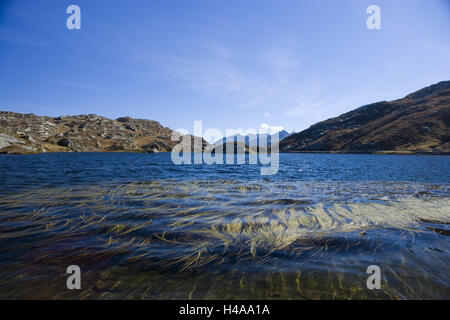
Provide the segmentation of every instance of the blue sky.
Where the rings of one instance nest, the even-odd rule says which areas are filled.
[[[156,0],[110,1],[102,0],[70,1],[38,0],[0,0],[0,109],[51,116],[94,113],[113,118],[124,116],[153,119],[173,129],[182,128],[192,130],[194,120],[202,120],[205,128],[258,128],[263,123],[298,131],[318,122],[372,102],[395,99],[428,85],[450,78],[450,0],[405,0],[401,1],[363,0],[318,1],[284,0],[225,0]],[[366,26],[366,7],[376,3],[381,9],[382,30],[368,30]],[[81,7],[82,30],[66,29],[66,9],[72,3]]]

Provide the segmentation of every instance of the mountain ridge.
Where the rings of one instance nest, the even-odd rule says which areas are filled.
[[[307,129],[292,135],[279,142],[280,152],[315,152],[362,153],[450,153],[450,81],[442,81],[409,94],[403,98],[391,101],[382,101],[362,106],[339,116],[322,121],[313,125]]]
[[[153,153],[170,151],[179,141],[171,141],[173,130],[163,126],[158,121],[142,119],[135,119],[128,117],[121,117],[114,120],[93,114],[55,117],[39,116],[32,114],[25,114],[8,111],[0,111],[0,153],[16,154],[50,152],[138,152]],[[203,147],[207,145],[207,141],[203,141]]]
[[[261,133],[253,134],[248,134],[244,136],[240,134],[238,134],[220,139],[213,143],[215,145],[220,145],[231,142],[241,142],[248,147],[253,147],[258,146],[260,137],[265,134],[267,143],[270,147],[273,137],[278,133],[278,140],[280,141],[292,134],[284,130],[278,132],[273,134],[264,133],[266,134]],[[233,138],[230,140],[228,139]]]
[[[383,101],[365,105],[343,114],[317,123],[305,130],[287,136],[279,142],[279,152],[321,152],[346,153],[427,153],[450,154],[450,81],[442,81],[409,94],[403,98],[391,101]],[[0,111],[0,153],[76,152],[169,152],[179,141],[170,141],[173,131],[154,120],[138,119],[123,117],[114,120],[93,114],[55,117],[41,116],[4,111]],[[247,150],[251,139],[247,136]],[[203,140],[203,148],[209,144]]]

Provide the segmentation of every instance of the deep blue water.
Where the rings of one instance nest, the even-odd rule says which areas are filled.
[[[212,180],[233,179],[241,181],[370,181],[415,182],[445,184],[450,182],[450,157],[442,156],[331,154],[281,154],[278,174],[271,176],[260,176],[260,165],[173,165],[169,153],[151,154],[117,153],[54,153],[52,154],[24,155],[0,155],[0,186],[1,192],[24,187],[66,186],[94,184],[140,182],[164,179],[189,180]]]
[[[0,275],[3,280],[0,290],[0,298],[125,298],[129,299],[250,298],[292,299],[369,298],[397,299],[450,298],[450,158],[445,156],[306,154],[281,154],[278,175],[260,176],[260,165],[173,165],[169,154],[95,153],[0,155]],[[75,292],[65,288],[66,266],[78,264],[83,272],[83,290]],[[374,263],[382,269],[381,290],[368,290],[366,268]]]

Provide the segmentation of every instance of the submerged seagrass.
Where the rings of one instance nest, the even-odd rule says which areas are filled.
[[[114,180],[110,175],[102,180],[102,172],[94,173],[81,164],[74,166],[85,169],[69,175],[67,180],[48,185],[26,187],[14,179],[14,173],[2,173],[11,186],[0,193],[0,240],[1,252],[0,273],[5,281],[0,290],[1,298],[201,298],[286,298],[293,299],[316,298],[450,298],[449,259],[450,189],[444,172],[440,176],[430,170],[427,178],[406,179],[406,173],[391,176],[391,182],[378,172],[379,181],[371,180],[369,171],[363,176],[343,170],[326,180],[321,166],[328,160],[325,155],[283,155],[280,177],[260,178],[245,166],[218,166],[214,172],[207,166],[172,166],[165,155],[144,155],[148,161],[134,166],[144,171],[121,176],[121,170],[129,170],[131,158],[136,159],[137,155],[116,155],[113,162],[129,164],[117,170]],[[348,165],[363,158],[376,168],[385,167],[393,157],[398,161],[413,160],[415,168],[429,165],[431,160],[445,170],[449,161],[444,157],[417,157],[335,155]],[[83,290],[74,293],[65,288],[65,268],[71,264],[78,264],[83,272]],[[380,265],[382,272],[382,290],[369,291],[366,286],[366,268],[372,264]],[[166,172],[148,173],[153,162],[159,162]],[[78,155],[89,158],[86,164],[105,160],[101,155]],[[310,179],[297,171],[300,165],[316,178]],[[93,174],[97,177],[97,183],[85,183]],[[37,156],[22,157],[23,164]]]

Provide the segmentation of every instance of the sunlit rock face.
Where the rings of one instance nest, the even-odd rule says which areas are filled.
[[[66,116],[55,118],[28,114],[0,111],[0,153],[28,153],[51,152],[143,152],[151,153],[171,151],[178,142],[171,140],[172,130],[155,121],[125,117],[114,120],[92,114],[88,115]]]

